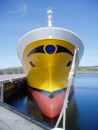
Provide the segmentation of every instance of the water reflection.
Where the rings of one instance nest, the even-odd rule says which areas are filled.
[[[58,117],[58,116],[54,118],[51,118],[53,119],[47,117],[41,113],[40,109],[36,106],[35,105],[31,100],[29,96],[27,91],[22,92],[21,94],[19,94],[8,101],[5,103],[7,103],[20,110],[21,111],[22,111],[41,120],[43,120],[45,122],[54,126],[56,124]],[[76,104],[75,95],[73,92],[70,98],[69,108],[68,106],[67,110],[67,114],[66,117],[67,119],[66,124],[66,128],[70,129],[74,127],[77,128],[75,127],[79,127],[75,125],[77,125],[77,121],[79,117],[78,116],[78,112]],[[62,127],[62,120],[60,123],[60,127]]]
[[[78,130],[76,129],[80,130],[78,129],[80,128],[78,123],[79,119],[79,117],[77,105],[75,95],[75,93],[74,93],[71,101],[67,109],[66,116],[66,129],[71,130],[75,130],[73,129]]]

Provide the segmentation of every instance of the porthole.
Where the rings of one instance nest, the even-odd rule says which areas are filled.
[[[67,67],[71,66],[71,62],[70,60],[66,66]]]
[[[29,62],[32,67],[36,67],[35,66],[32,62],[33,61]]]

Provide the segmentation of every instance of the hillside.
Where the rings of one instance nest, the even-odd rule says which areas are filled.
[[[98,66],[79,66],[77,70],[77,73],[98,73]],[[0,69],[0,74],[7,74],[20,73],[24,73],[24,71],[23,67],[10,67],[12,68]]]
[[[98,73],[98,66],[79,66],[77,70],[77,73],[81,73],[79,72],[86,73]]]

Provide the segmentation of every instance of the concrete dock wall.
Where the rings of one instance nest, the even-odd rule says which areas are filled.
[[[0,82],[0,102],[1,100],[1,80]]]
[[[17,109],[5,103],[0,101],[0,130],[49,130],[53,128],[54,127],[40,120],[25,113],[21,111],[20,111]]]
[[[27,88],[27,84],[26,77],[21,78],[16,79],[1,81],[0,85],[1,83],[1,89],[0,87],[1,91],[1,101],[3,101],[3,102],[14,96],[16,94],[23,91],[23,90]]]

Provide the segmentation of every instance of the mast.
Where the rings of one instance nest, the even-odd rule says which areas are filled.
[[[52,18],[52,14],[53,12],[50,8],[50,6],[48,12],[47,10],[48,18],[48,27],[52,27],[52,21],[53,23]]]

